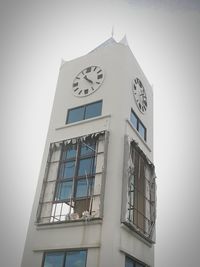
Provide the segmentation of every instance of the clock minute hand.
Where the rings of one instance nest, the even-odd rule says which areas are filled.
[[[84,77],[84,79],[93,84],[93,81],[87,78],[86,74]]]

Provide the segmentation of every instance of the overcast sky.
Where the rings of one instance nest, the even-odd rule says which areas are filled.
[[[200,165],[199,161],[200,141],[200,124],[199,120],[200,108],[200,1],[184,0],[180,1],[176,0],[157,1],[149,0],[89,1],[85,0],[59,1],[0,0],[0,121],[1,125],[0,152],[0,210],[0,267],[19,267],[21,259],[32,205],[41,163],[61,59],[69,60],[86,54],[111,36],[112,25],[114,28],[114,38],[118,41],[126,34],[131,49],[148,79],[153,86],[154,94],[154,160],[157,176],[157,240],[155,254],[156,267],[167,267],[171,266],[194,267],[199,266],[200,260],[199,244],[200,236],[199,226],[200,218],[199,198],[200,178]]]

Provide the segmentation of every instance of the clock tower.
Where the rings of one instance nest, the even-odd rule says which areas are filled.
[[[112,37],[88,54],[74,60],[63,62],[60,68],[57,86],[42,164],[36,193],[28,230],[21,267],[150,267],[154,267],[155,219],[156,214],[155,203],[155,170],[153,162],[153,92],[149,83],[126,42],[117,42]]]

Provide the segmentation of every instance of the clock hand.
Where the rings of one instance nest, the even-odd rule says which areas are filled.
[[[84,77],[84,79],[93,84],[93,81],[87,78],[86,74]]]

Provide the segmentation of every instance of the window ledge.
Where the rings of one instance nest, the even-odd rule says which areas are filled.
[[[151,151],[151,150],[149,146],[148,146],[146,142],[141,136],[137,130],[136,130],[128,119],[126,119],[126,121],[136,134],[145,146],[149,151],[150,153]]]
[[[70,123],[60,127],[57,127],[56,130],[59,130],[71,127],[78,125],[84,124],[86,123],[90,123],[91,121],[100,120],[105,119],[103,118],[107,119],[105,118],[109,118],[112,116],[109,114],[107,115],[99,116],[88,119],[83,120],[72,123]]]
[[[79,249],[80,251],[80,245],[75,245],[71,246],[71,244],[69,247],[65,245],[66,246],[57,246],[55,249],[55,245],[51,246],[51,245],[47,246],[38,246],[33,248],[33,251],[36,252],[41,252],[43,253],[45,251],[66,250],[75,250]],[[95,248],[100,248],[101,246],[101,244],[99,243],[95,243],[93,244],[81,244],[81,251],[82,249]]]
[[[154,243],[155,245],[155,242],[149,238],[147,237],[139,231],[138,231],[128,223],[124,222],[122,222],[121,227],[122,228],[124,229],[133,235],[138,239],[148,246],[151,247]]]
[[[83,220],[66,221],[59,222],[45,223],[35,223],[37,231],[38,230],[57,228],[74,227],[80,226],[84,226],[85,224],[90,225],[98,224],[102,224],[102,219],[100,218],[92,218],[94,219],[86,220],[81,219]]]

